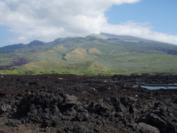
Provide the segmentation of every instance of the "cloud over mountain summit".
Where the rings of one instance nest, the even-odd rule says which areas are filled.
[[[148,26],[140,24],[134,23],[112,24],[109,23],[105,15],[105,13],[112,5],[117,4],[119,5],[124,4],[129,4],[139,2],[139,0],[49,0],[51,1],[45,0],[4,0],[0,2],[0,25],[8,27],[10,31],[15,35],[16,41],[21,42],[25,42],[37,39],[48,41],[54,39],[58,37],[75,36],[82,36],[94,33],[106,32],[110,33],[119,34],[133,35],[150,39],[167,42],[173,43],[177,43],[177,36],[171,35],[155,32]]]

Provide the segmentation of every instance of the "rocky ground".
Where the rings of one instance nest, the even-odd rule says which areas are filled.
[[[139,83],[177,83],[177,76],[124,76],[102,77],[84,77],[68,75],[68,76],[51,75],[37,76],[8,76],[0,75],[0,133],[40,133],[44,132],[53,133],[177,133],[177,90],[163,90],[153,91],[142,89],[139,85]]]

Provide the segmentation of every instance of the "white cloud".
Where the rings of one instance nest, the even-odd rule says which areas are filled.
[[[155,32],[148,26],[133,23],[129,23],[113,25],[108,23],[105,13],[112,5],[117,4],[122,4],[126,3],[128,4],[135,3],[141,0],[49,0],[51,1],[45,0],[0,0],[0,24],[9,27],[12,33],[16,36],[16,40],[13,41],[23,42],[27,42],[32,40],[37,39],[48,41],[59,37],[72,36],[82,36],[87,35],[92,33],[109,32],[107,33],[123,34],[132,35],[160,41],[168,42],[177,44],[177,36],[170,35],[161,33]]]
[[[112,25],[108,24],[105,26],[104,27],[104,31],[108,33],[123,35],[130,35],[140,37],[147,39],[151,39],[153,40],[160,41],[168,43],[177,44],[177,36],[158,32],[152,30],[152,28],[148,25],[137,24],[132,22],[128,22],[130,23],[126,23],[117,25]]]

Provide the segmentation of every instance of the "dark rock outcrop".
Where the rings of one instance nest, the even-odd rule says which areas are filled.
[[[19,131],[21,127],[25,128],[24,125],[30,125],[31,130],[34,129],[34,124],[38,128],[46,132],[50,132],[46,129],[55,130],[51,132],[70,133],[177,133],[177,108],[176,104],[177,90],[165,90],[151,91],[140,88],[142,87],[135,88],[136,82],[133,81],[137,78],[135,77],[93,77],[76,77],[68,76],[64,77],[52,76],[4,76],[0,80],[1,87],[0,90],[0,127],[7,127],[5,128]],[[152,82],[148,76],[148,81],[145,77],[144,81],[148,82]],[[175,78],[171,78],[171,81],[177,82]],[[158,77],[160,81],[162,79]]]

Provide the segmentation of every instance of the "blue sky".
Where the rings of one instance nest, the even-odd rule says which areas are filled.
[[[122,6],[115,5],[110,8],[106,14],[106,15],[108,18],[109,22],[116,24],[119,23],[123,23],[127,21],[132,21],[140,23],[145,23],[150,24],[153,28],[155,30],[160,32],[164,32],[170,34],[177,34],[177,0],[142,0],[141,2],[134,4],[130,4],[120,5]]]
[[[87,0],[53,0],[49,3],[46,2],[49,0],[29,0],[31,1],[19,0],[12,1],[6,0],[0,0],[0,46],[16,43],[27,43],[31,41],[36,39],[46,41],[51,41],[59,37],[78,36],[83,36],[94,33],[106,32],[109,33],[123,35],[129,35],[170,43],[177,44],[177,0]]]
[[[11,32],[10,32],[8,27],[4,26],[0,26],[0,46],[2,46],[12,43],[10,40],[13,36]]]

